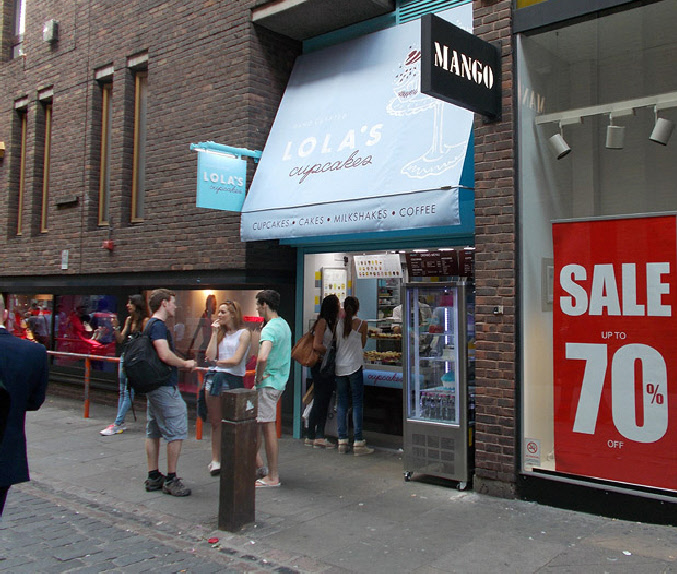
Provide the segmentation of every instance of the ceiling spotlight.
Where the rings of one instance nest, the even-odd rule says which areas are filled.
[[[562,123],[559,124],[560,133],[556,134],[549,138],[549,143],[552,150],[558,160],[563,158],[571,152],[571,149],[567,143],[564,139],[562,133]]]
[[[609,116],[610,125],[607,127],[606,142],[606,149],[623,149],[624,145],[624,134],[625,128],[621,126],[617,126],[613,124],[613,116],[611,113]]]
[[[655,109],[655,125],[649,139],[664,146],[666,146],[671,136],[675,126],[674,122],[665,118],[658,118],[658,109]]]

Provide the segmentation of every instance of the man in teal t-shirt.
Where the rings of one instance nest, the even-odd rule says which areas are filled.
[[[289,376],[291,364],[291,331],[287,322],[278,315],[280,296],[275,290],[265,290],[257,294],[257,312],[266,322],[260,337],[256,369],[256,386],[258,394],[257,473],[263,468],[263,460],[258,449],[264,439],[268,471],[266,475],[256,481],[256,487],[276,487],[280,485],[278,470],[278,444],[276,424],[277,404],[286,386]]]

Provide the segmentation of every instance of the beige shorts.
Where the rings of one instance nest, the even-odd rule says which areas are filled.
[[[277,404],[282,394],[282,391],[269,387],[265,387],[257,389],[258,397],[258,402],[257,423],[276,422],[277,414]]]

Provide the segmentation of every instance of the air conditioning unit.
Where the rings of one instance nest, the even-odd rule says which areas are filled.
[[[58,21],[52,19],[44,23],[43,30],[43,42],[49,43],[53,43],[57,42],[58,38]]]

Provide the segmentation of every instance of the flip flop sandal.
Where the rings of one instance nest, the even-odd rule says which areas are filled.
[[[263,480],[259,479],[258,481],[257,479],[255,486],[258,488],[271,488],[280,487],[282,483],[278,481],[278,482],[274,484],[270,484],[263,481]]]

